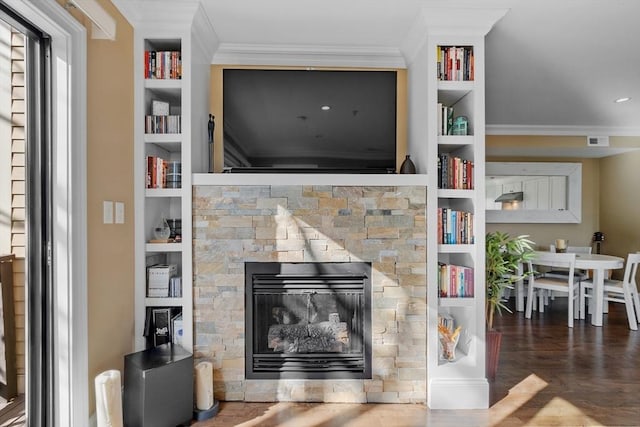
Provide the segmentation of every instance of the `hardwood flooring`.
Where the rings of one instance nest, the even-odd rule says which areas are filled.
[[[496,328],[503,332],[501,359],[496,379],[491,385],[491,408],[487,410],[459,411],[430,410],[423,405],[368,404],[364,405],[340,404],[222,402],[219,414],[211,420],[194,423],[192,427],[262,426],[297,427],[356,427],[481,426],[640,426],[640,332],[629,330],[623,304],[612,304],[602,327],[592,327],[588,320],[577,320],[573,329],[567,327],[566,301],[559,298],[552,302],[545,313],[534,313],[530,320],[524,318],[524,313],[504,314],[496,318]]]
[[[496,318],[496,328],[503,332],[501,359],[496,379],[491,385],[491,407],[487,410],[459,411],[430,410],[423,405],[357,404],[267,403],[222,402],[219,414],[213,419],[192,424],[192,427],[258,426],[263,427],[374,427],[469,426],[640,426],[640,332],[629,330],[623,304],[611,304],[609,314],[605,315],[604,327],[592,327],[588,321],[577,320],[573,329],[566,327],[566,300],[556,299],[545,313],[535,313],[530,320],[525,319],[523,313],[505,314]],[[24,400],[17,400],[0,410],[0,427],[21,427],[25,425]]]

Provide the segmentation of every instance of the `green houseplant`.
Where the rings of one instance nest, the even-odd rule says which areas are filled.
[[[486,274],[485,278],[486,284],[486,314],[487,336],[487,375],[490,380],[494,380],[497,369],[501,342],[501,332],[494,330],[493,323],[496,310],[499,314],[503,310],[511,312],[502,299],[504,290],[512,287],[515,282],[523,278],[523,275],[518,275],[518,267],[520,263],[531,260],[534,255],[533,242],[529,240],[527,235],[512,237],[507,233],[497,231],[486,234]]]

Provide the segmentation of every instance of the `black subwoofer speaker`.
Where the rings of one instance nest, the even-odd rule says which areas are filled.
[[[153,348],[125,356],[123,414],[125,427],[174,427],[180,425],[189,425],[193,415],[193,355],[180,346],[172,344],[164,344]]]

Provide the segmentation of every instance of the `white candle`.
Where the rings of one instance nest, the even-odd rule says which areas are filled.
[[[95,376],[96,409],[97,427],[123,427],[123,422],[121,387],[121,379],[119,370],[109,370]]]
[[[556,239],[555,243],[556,245],[556,249],[560,249],[561,250],[566,249],[566,240],[564,239]]]
[[[197,364],[195,368],[196,396],[196,406],[198,410],[208,410],[214,405],[213,388],[213,367],[212,362],[204,361]]]

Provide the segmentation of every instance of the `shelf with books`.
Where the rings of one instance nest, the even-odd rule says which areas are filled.
[[[438,296],[441,301],[447,299],[466,299],[473,298],[475,294],[474,268],[468,266],[448,263],[439,263],[438,270]]]
[[[475,81],[475,60],[474,47],[469,45],[458,46],[444,45],[438,45],[436,48],[436,76],[439,81]]]
[[[445,152],[438,155],[437,173],[438,177],[437,183],[439,189],[473,190],[475,182],[475,163],[472,156],[461,154],[461,157],[453,153]]]
[[[438,244],[458,244],[463,245],[475,243],[474,220],[474,212],[459,210],[448,207],[439,207],[437,211],[437,238]]]
[[[145,80],[178,80],[182,79],[183,70],[182,61],[182,42],[181,38],[148,38],[144,40],[142,58],[144,64],[141,71],[142,75]]]

